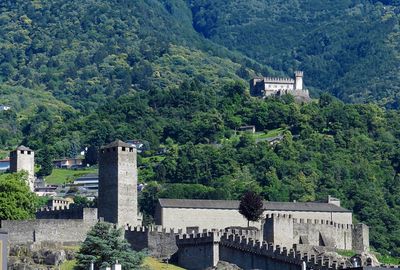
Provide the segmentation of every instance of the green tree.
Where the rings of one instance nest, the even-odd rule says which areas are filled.
[[[144,215],[145,225],[152,223],[152,218],[150,218],[155,216],[155,210],[158,199],[158,194],[160,191],[160,185],[156,182],[150,182],[139,194],[139,204],[140,210]]]
[[[77,194],[74,198],[74,204],[78,206],[87,207],[94,207],[96,206],[96,202],[95,200],[91,201],[86,197],[78,195]]]
[[[88,233],[84,242],[83,242],[77,255],[78,269],[88,269],[92,261],[94,263],[95,269],[99,269],[101,267],[110,266],[117,261],[122,265],[122,269],[132,270],[141,268],[145,254],[141,252],[136,252],[132,251],[128,242],[123,238],[122,234],[123,232],[121,228],[119,229],[115,228],[112,224],[103,222],[98,222]]]
[[[87,152],[85,154],[84,164],[86,164],[90,166],[94,165],[98,163],[98,148],[95,146],[92,145],[87,148]]]
[[[261,217],[263,212],[263,203],[262,199],[259,195],[254,192],[250,191],[247,191],[242,197],[240,201],[239,209],[239,213],[243,215],[248,221],[248,228],[249,226],[249,222],[252,221],[256,221],[260,220]]]
[[[32,218],[39,204],[39,201],[36,195],[30,191],[27,182],[27,174],[23,172],[19,173],[11,174],[6,174],[0,175],[0,220],[20,220]]]
[[[40,169],[38,173],[38,176],[47,176],[51,174],[53,170],[53,166],[54,150],[48,147],[43,150],[42,158],[40,161],[41,168]]]

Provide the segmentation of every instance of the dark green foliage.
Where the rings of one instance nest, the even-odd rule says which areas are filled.
[[[232,50],[237,50],[261,63],[270,65],[274,69],[290,74],[296,69],[304,70],[306,84],[332,93],[346,101],[357,102],[376,100],[389,106],[398,107],[398,87],[399,43],[398,33],[399,23],[399,1],[370,1],[365,0],[357,1],[350,0],[328,1],[290,0],[252,0],[230,1],[198,0],[187,0],[191,7],[195,29],[209,39]],[[265,68],[264,75],[271,75],[272,71]]]
[[[141,139],[149,142],[151,153],[155,153],[161,144],[166,145],[167,155],[149,162],[139,160],[141,181],[151,182],[140,197],[141,207],[150,223],[154,210],[154,203],[158,197],[217,199],[239,199],[245,190],[254,190],[268,200],[305,201],[320,200],[329,194],[340,198],[345,206],[354,211],[356,219],[371,226],[371,242],[378,251],[399,255],[400,201],[399,175],[400,171],[400,115],[398,111],[384,110],[375,105],[346,105],[329,95],[322,95],[319,103],[299,105],[290,97],[262,100],[250,98],[245,80],[256,75],[289,75],[296,69],[305,70],[305,84],[317,91],[326,90],[346,101],[377,101],[388,108],[399,108],[399,13],[398,1],[341,0],[337,1],[273,0],[226,1],[192,0],[154,1],[80,0],[28,1],[0,1],[0,104],[11,105],[13,110],[0,112],[0,148],[13,147],[21,142],[35,150],[44,176],[51,170],[50,159],[58,157],[73,157],[89,145],[87,163],[96,164],[96,148],[115,139]],[[255,125],[258,131],[285,130],[283,140],[274,147],[250,135],[234,134],[241,125]]]
[[[99,269],[100,267],[111,266],[117,261],[122,265],[122,269],[130,269],[128,270],[140,269],[144,258],[144,253],[132,251],[128,242],[122,236],[123,232],[122,229],[117,229],[111,224],[103,222],[99,222],[89,231],[86,239],[82,244],[76,257],[77,259],[78,269],[89,269],[91,262],[94,262],[95,269]]]
[[[97,207],[97,200],[95,200],[91,201],[87,199],[88,198],[83,196],[77,195],[73,198],[75,206],[90,207]]]
[[[53,169],[53,160],[55,156],[54,154],[54,150],[50,148],[45,148],[45,149],[41,151],[41,158],[40,158],[38,163],[41,167],[37,174],[39,176],[47,176],[51,174]]]
[[[152,217],[154,217],[155,213],[155,207],[156,207],[161,187],[156,183],[158,182],[151,182],[146,185],[146,187],[139,194],[139,202],[140,212],[144,213],[144,218],[146,222],[144,222],[144,225],[149,225],[152,221]]]
[[[398,111],[384,110],[374,105],[346,105],[330,96],[324,95],[319,103],[300,105],[285,99],[267,99],[263,101],[238,94],[228,94],[222,97],[214,97],[217,111],[221,113],[225,128],[224,136],[232,136],[228,131],[239,123],[254,124],[259,129],[273,129],[279,127],[286,127],[282,141],[272,148],[267,142],[256,142],[252,135],[246,134],[238,138],[233,137],[221,144],[196,144],[198,138],[192,135],[191,122],[181,121],[178,127],[185,132],[185,137],[181,137],[183,132],[174,134],[173,138],[184,143],[181,147],[169,146],[166,158],[150,169],[155,171],[153,179],[163,183],[157,196],[171,198],[224,199],[239,199],[245,190],[255,190],[268,200],[277,201],[306,201],[323,200],[328,195],[336,196],[341,199],[344,206],[354,211],[356,220],[363,222],[371,227],[371,242],[380,252],[397,251],[396,232],[400,225],[400,220],[398,216],[400,190],[397,183],[400,163],[399,154],[396,147],[400,140],[400,115]],[[182,119],[190,119],[194,112],[188,108],[186,113],[180,114]],[[168,111],[185,111],[185,106],[175,107],[170,105]],[[179,104],[180,100],[177,96],[175,102]],[[225,93],[236,93],[230,90]],[[204,91],[199,89],[198,95]]]
[[[41,131],[40,135],[52,145],[57,144],[56,150],[62,152],[64,157],[74,156],[83,146],[77,144],[77,134],[58,142],[51,141],[56,126],[71,118],[79,118],[86,113],[96,111],[97,107],[126,94],[144,90],[148,91],[173,88],[185,80],[196,78],[209,85],[220,85],[224,82],[241,78],[235,73],[241,67],[240,76],[254,75],[254,71],[246,63],[252,63],[239,54],[230,52],[224,48],[208,41],[198,35],[192,26],[190,9],[184,1],[180,0],[167,2],[159,1],[73,0],[66,2],[62,0],[50,1],[4,1],[0,3],[0,104],[11,105],[12,111],[0,112],[0,147],[17,145],[21,140],[29,142],[38,138],[29,137],[33,131]],[[108,139],[107,132],[111,132],[112,128],[93,119],[92,125],[100,124],[105,127],[102,133],[92,134],[96,146]],[[208,117],[211,122],[216,116],[211,113]],[[31,143],[32,148],[42,148]],[[218,132],[218,124],[212,132]]]
[[[250,221],[258,221],[262,217],[263,209],[263,202],[261,197],[254,192],[252,191],[246,191],[248,192],[244,193],[240,201],[239,208],[239,213],[245,217],[248,221],[248,227]]]
[[[42,206],[44,202],[41,202],[37,196],[29,190],[27,183],[27,177],[26,173],[17,173],[13,174],[4,174],[0,175],[0,220],[21,220],[33,218],[36,211],[37,207]]]
[[[99,151],[98,147],[92,145],[88,147],[86,153],[85,151],[85,155],[84,164],[92,166],[98,163],[98,151]]]
[[[400,192],[397,175],[400,171],[400,153],[397,149],[400,142],[400,115],[398,111],[384,110],[375,105],[347,105],[327,95],[322,96],[321,101],[302,105],[294,103],[290,98],[260,100],[248,96],[242,84],[238,83],[227,84],[219,89],[208,87],[198,82],[186,83],[175,89],[133,93],[108,102],[96,111],[81,117],[66,118],[62,121],[54,117],[45,118],[45,110],[39,109],[39,113],[32,117],[32,121],[24,131],[29,145],[35,149],[44,149],[53,144],[59,156],[63,156],[72,141],[77,145],[101,145],[117,138],[125,140],[135,138],[149,140],[152,151],[158,149],[159,144],[165,144],[167,149],[165,156],[148,163],[139,158],[141,180],[146,182],[157,181],[156,186],[150,186],[141,199],[141,207],[149,223],[154,212],[154,203],[158,197],[213,199],[239,199],[245,190],[254,190],[268,200],[281,201],[305,201],[322,200],[328,195],[339,197],[344,206],[354,211],[356,219],[371,226],[371,244],[381,252],[398,252],[397,233],[400,223],[398,215]],[[282,141],[272,148],[268,142],[257,142],[251,134],[235,135],[234,129],[246,124],[255,125],[258,130],[272,130],[278,128],[285,130]],[[43,136],[43,130],[47,130],[48,136]]]

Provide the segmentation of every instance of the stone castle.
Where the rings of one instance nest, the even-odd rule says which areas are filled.
[[[99,187],[98,208],[64,207],[53,209],[42,209],[36,213],[36,220],[13,221],[1,220],[1,230],[8,232],[9,244],[23,244],[40,245],[46,243],[60,243],[66,245],[75,245],[85,240],[86,234],[98,220],[104,220],[125,228],[125,236],[134,250],[148,249],[153,256],[174,260],[180,265],[188,269],[203,269],[214,266],[221,260],[233,263],[244,269],[304,269],[331,269],[350,267],[346,262],[322,255],[327,251],[333,251],[337,249],[352,250],[362,253],[369,250],[369,231],[367,226],[362,224],[352,225],[352,212],[341,207],[339,200],[331,197],[325,202],[299,203],[264,202],[263,220],[251,224],[252,228],[246,228],[247,222],[238,212],[239,201],[188,200],[160,199],[157,206],[155,221],[156,225],[149,227],[141,227],[141,219],[137,203],[137,178],[136,149],[121,141],[116,141],[101,148],[99,155]]]
[[[271,77],[257,78],[250,80],[250,91],[251,95],[260,97],[265,98],[271,96],[281,96],[289,94],[293,96],[298,101],[306,102],[310,100],[309,91],[303,87],[303,71],[297,71],[293,74],[295,75],[295,79],[287,78]]]

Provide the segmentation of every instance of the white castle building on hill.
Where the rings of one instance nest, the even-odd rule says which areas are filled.
[[[250,93],[254,96],[259,96],[264,98],[270,96],[280,96],[290,94],[294,96],[296,100],[303,101],[309,101],[310,99],[308,90],[304,89],[303,82],[303,71],[297,71],[294,73],[295,77],[294,79],[290,78],[268,77],[260,78],[253,78],[250,82]]]

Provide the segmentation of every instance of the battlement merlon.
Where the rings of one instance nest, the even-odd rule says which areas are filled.
[[[296,78],[297,77],[303,77],[304,76],[304,72],[302,71],[296,71],[294,73]]]
[[[154,232],[162,234],[181,234],[183,233],[183,229],[169,228],[168,229],[161,226],[132,226],[128,225],[126,226],[125,227],[125,231],[129,232],[144,233],[152,233]]]
[[[219,243],[222,235],[222,233],[218,232],[207,232],[209,233],[190,234],[176,235],[176,243],[178,246],[189,245],[210,244]]]
[[[276,220],[291,220],[295,224],[309,224],[324,225],[334,227],[340,229],[354,229],[355,226],[352,224],[347,224],[337,223],[329,220],[319,219],[305,219],[299,218],[301,219],[294,218],[289,214],[278,214],[272,213],[274,214],[267,214],[266,217],[266,221],[269,220],[275,219]]]
[[[98,221],[97,212],[97,208],[89,208],[78,206],[72,206],[71,207],[63,206],[56,207],[56,209],[42,208],[35,213],[36,219],[81,219],[85,221]]]
[[[265,77],[263,80],[264,83],[272,83],[289,84],[293,84],[296,82],[293,79],[289,78],[270,77]]]

